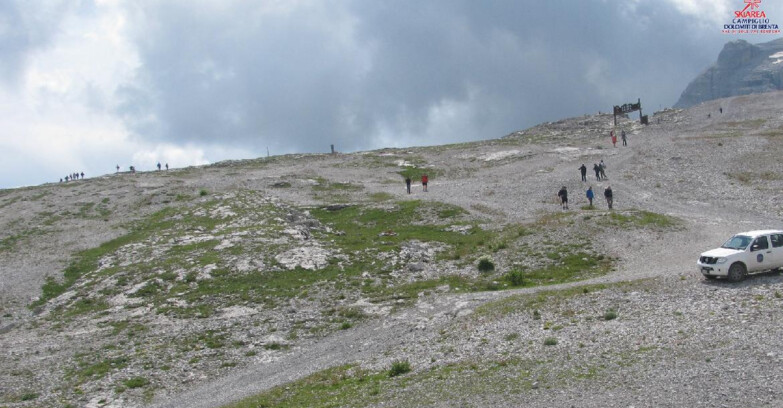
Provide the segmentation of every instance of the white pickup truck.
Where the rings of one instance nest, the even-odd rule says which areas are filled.
[[[756,230],[737,234],[733,236],[720,247],[701,254],[697,263],[700,272],[708,279],[714,279],[720,276],[734,282],[742,280],[747,274],[779,269],[783,268],[783,230]]]

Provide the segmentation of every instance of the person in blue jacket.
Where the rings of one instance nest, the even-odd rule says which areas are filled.
[[[591,208],[593,205],[593,201],[594,195],[591,185],[587,190],[586,192],[586,196],[589,201],[589,204]]]

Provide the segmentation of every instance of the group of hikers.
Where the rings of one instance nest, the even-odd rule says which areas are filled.
[[[421,177],[422,190],[423,192],[427,192],[428,182],[428,175],[426,174],[422,174]],[[405,180],[407,192],[409,194],[411,194],[411,186],[412,180],[410,176],[406,176]]]
[[[557,195],[561,203],[563,209],[568,209],[568,192],[566,186],[562,186]],[[613,209],[613,194],[611,186],[607,186],[604,190],[604,195],[609,209]],[[594,193],[591,186],[589,186],[586,192],[586,196],[589,202],[591,208],[593,204]]]
[[[599,181],[607,179],[605,171],[606,167],[602,159],[599,163],[595,163],[593,167],[597,180]],[[587,168],[583,163],[579,168],[581,175],[581,180],[584,182],[588,181],[586,179]]]
[[[610,135],[611,141],[614,147],[616,147],[617,137],[614,129],[613,131],[610,131]],[[627,146],[627,137],[626,133],[624,129],[622,129],[621,132],[621,138],[623,146]]]
[[[130,173],[134,173],[137,171],[136,170],[135,166],[131,166],[133,165],[129,166],[129,171]],[[159,161],[156,166],[158,171],[160,171],[162,167],[161,163]],[[116,166],[116,171],[118,174],[120,170],[120,166],[118,163]],[[168,163],[165,163],[165,169],[167,170],[170,168],[169,167]]]
[[[597,180],[600,181],[605,180],[608,178],[605,171],[606,167],[602,158],[599,163],[594,164],[593,168]],[[563,186],[557,193],[558,198],[563,209],[568,209],[568,194],[566,186]],[[609,209],[613,209],[613,193],[610,185],[604,189],[604,199],[605,197]],[[591,186],[589,186],[585,193],[591,208],[593,205],[594,193]],[[588,169],[584,163],[578,169],[580,172],[582,182],[587,182],[586,174]],[[621,128],[621,137],[623,146],[627,146],[627,136],[625,130]],[[617,137],[614,129],[610,133],[611,142],[616,148]]]
[[[84,172],[75,172],[65,176],[64,178],[60,178],[60,179],[61,184],[64,180],[66,182],[75,180],[82,179],[85,177]]]

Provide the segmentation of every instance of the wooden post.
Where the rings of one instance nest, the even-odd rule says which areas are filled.
[[[641,105],[640,98],[638,98],[638,103],[640,115],[640,123],[642,119],[642,109]]]

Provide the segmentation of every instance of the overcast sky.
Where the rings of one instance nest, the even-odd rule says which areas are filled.
[[[151,171],[157,162],[182,167],[220,161],[299,152],[328,152],[330,143],[343,152],[381,148],[441,144],[495,138],[551,120],[608,110],[614,105],[641,99],[646,114],[674,104],[690,80],[713,63],[725,42],[742,38],[754,43],[770,41],[777,36],[722,35],[721,29],[744,4],[744,0],[575,0],[571,1],[485,0],[323,0],[126,0],[0,0],[0,175],[0,188],[55,182],[73,172],[83,172],[89,177],[114,172],[116,165]],[[773,23],[783,24],[783,3],[766,0],[760,5]]]

